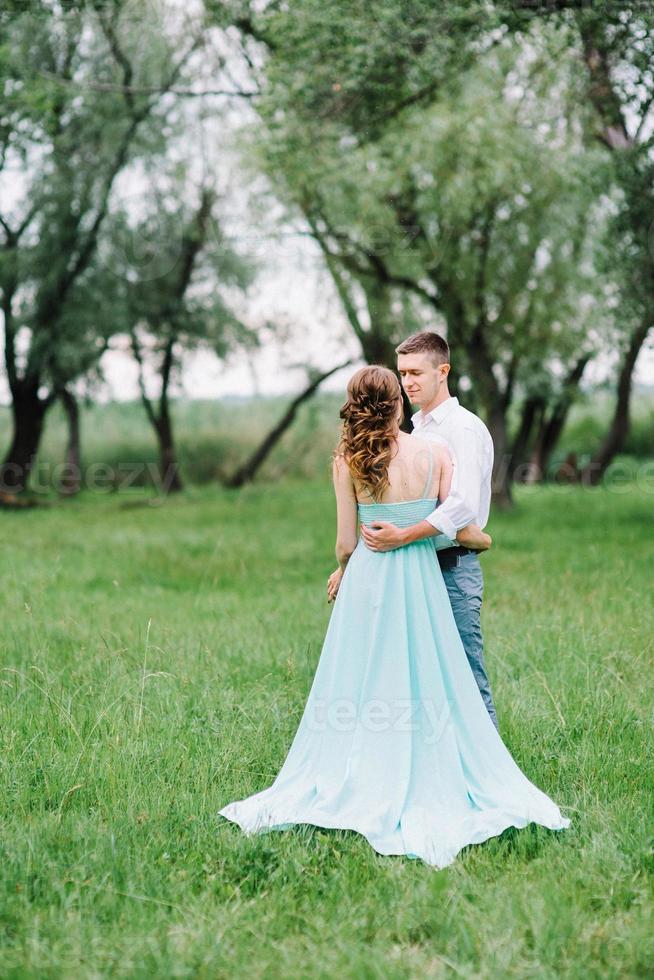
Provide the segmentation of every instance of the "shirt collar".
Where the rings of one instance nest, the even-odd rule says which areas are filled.
[[[458,398],[454,396],[451,396],[433,410],[426,414],[420,410],[413,415],[411,420],[415,429],[422,428],[432,421],[438,425],[440,425],[450,413],[455,408],[459,405]]]

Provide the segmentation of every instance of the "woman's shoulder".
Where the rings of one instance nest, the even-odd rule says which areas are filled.
[[[341,483],[351,483],[352,481],[351,472],[345,455],[339,451],[335,451],[332,458],[332,471],[334,480],[335,480]]]
[[[431,439],[427,439],[418,435],[411,435],[407,444],[407,450],[414,455],[426,455],[427,459],[430,454],[435,461],[441,461],[449,458],[449,454],[447,448],[441,443]]]

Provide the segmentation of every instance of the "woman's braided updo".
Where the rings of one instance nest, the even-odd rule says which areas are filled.
[[[343,422],[341,439],[335,453],[344,457],[352,476],[373,499],[378,500],[389,485],[388,470],[394,450],[398,429],[398,413],[402,400],[401,388],[396,375],[384,366],[372,365],[358,370],[350,380],[347,389],[348,397],[339,414]]]

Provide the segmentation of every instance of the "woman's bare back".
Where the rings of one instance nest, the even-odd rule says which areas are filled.
[[[452,473],[452,462],[447,449],[442,445],[400,432],[396,442],[396,448],[388,469],[389,485],[377,503],[395,503],[424,498],[438,498],[442,503],[449,491]],[[355,494],[359,503],[373,503],[371,496],[355,482]]]

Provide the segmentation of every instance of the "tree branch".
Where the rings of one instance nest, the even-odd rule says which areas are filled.
[[[629,135],[621,105],[612,83],[609,56],[604,44],[595,37],[590,28],[581,22],[579,27],[584,49],[584,57],[591,80],[589,96],[603,127],[598,137],[611,151],[624,150],[633,145],[633,141]]]
[[[654,103],[654,91],[641,107],[641,118],[634,135],[634,142],[638,142],[650,111]]]
[[[217,89],[211,89],[200,91],[189,89],[172,87],[123,85],[116,83],[93,82],[88,80],[78,82],[73,79],[67,79],[56,74],[41,70],[39,75],[53,82],[77,87],[89,90],[108,93],[112,92],[127,95],[125,96],[168,94],[185,97],[194,97],[215,96],[251,99],[261,95],[260,91]]]
[[[4,230],[6,235],[6,240],[4,244],[3,242],[3,247],[8,248],[14,247],[16,240],[16,236],[14,231],[10,227],[3,217],[0,215],[0,224]]]
[[[153,99],[148,101],[139,109],[132,107],[131,122],[124,133],[104,182],[96,215],[72,265],[61,276],[52,289],[42,297],[35,319],[37,323],[56,320],[73,284],[87,267],[94,253],[100,229],[108,211],[109,199],[116,177],[125,164],[130,144],[140,124],[153,109],[159,100]],[[186,52],[172,69],[162,92],[166,91],[180,74],[184,65],[201,41],[201,36],[197,36]],[[50,344],[52,355],[49,359],[51,363],[54,354],[54,344]],[[34,365],[28,364],[28,372],[34,373]]]
[[[357,337],[361,341],[365,336],[365,330],[360,320],[353,301],[339,269],[335,258],[332,254],[322,233],[318,227],[317,221],[311,214],[307,214],[307,220],[312,230],[312,233],[322,250],[329,270],[349,321]]]
[[[147,394],[145,383],[144,370],[144,363],[141,348],[136,335],[136,329],[130,330],[130,342],[133,354],[138,366],[138,383],[140,392],[141,400],[151,425],[156,429],[157,425],[157,419],[150,399]]]
[[[98,8],[97,10],[98,20],[115,60],[122,70],[123,76],[123,85],[121,88],[130,111],[133,115],[134,109],[134,105],[133,94],[131,90],[131,83],[133,76],[133,69],[131,63],[122,50],[114,29],[114,25],[118,16],[119,8],[115,7],[112,19],[107,21]]]
[[[168,403],[168,390],[172,369],[174,362],[174,347],[176,340],[176,335],[171,335],[168,339],[165,346],[161,372],[161,382],[160,405],[159,413],[160,417],[167,411]]]
[[[317,390],[324,381],[338,371],[348,366],[353,362],[350,359],[315,376],[301,393],[293,399],[279,422],[275,425],[249,459],[236,470],[225,482],[226,486],[233,488],[239,488],[252,479],[257,471],[293,421],[301,404],[308,400]]]
[[[326,226],[329,235],[340,243],[345,241],[350,248],[357,251],[366,261],[368,265],[361,265],[350,253],[338,253],[331,250],[327,244],[326,240],[312,225],[312,229],[309,233],[321,246],[325,255],[338,262],[358,276],[367,276],[380,281],[390,286],[396,286],[415,293],[437,308],[437,297],[414,279],[391,272],[381,256],[357,242],[342,232],[335,233],[323,215],[321,219]]]
[[[236,18],[233,23],[235,27],[244,35],[262,44],[271,51],[277,50],[278,46],[276,42],[256,25],[249,14]]]

